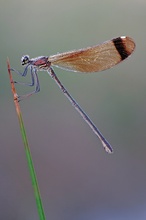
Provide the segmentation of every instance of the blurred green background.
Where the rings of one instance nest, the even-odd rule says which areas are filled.
[[[146,0],[125,0],[121,1],[111,0],[104,0],[100,1],[94,0],[75,0],[71,1],[67,0],[24,0],[15,0],[11,1],[1,0],[0,5],[0,98],[1,102],[0,113],[0,205],[0,219],[15,220],[37,220],[38,217],[24,151],[10,87],[5,58],[10,57],[11,66],[23,72],[20,61],[22,55],[28,54],[32,57],[43,55],[50,55],[97,44],[122,35],[132,36],[136,43],[136,49],[134,54],[127,60],[121,64],[107,71],[88,75],[69,72],[55,68],[56,73],[66,87],[91,118],[113,146],[115,154],[109,155],[105,153],[100,142],[64,96],[46,72],[39,72],[41,92],[20,103],[36,170],[46,215],[46,219],[57,220],[129,220],[146,219],[146,87]],[[19,94],[29,93],[32,89],[17,85],[17,90]],[[13,73],[14,79],[27,82],[31,79],[29,75],[25,80]]]

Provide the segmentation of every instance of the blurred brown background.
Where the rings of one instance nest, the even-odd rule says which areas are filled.
[[[115,153],[111,155],[105,153],[100,142],[64,96],[50,77],[44,72],[39,73],[41,92],[20,103],[36,170],[46,215],[46,219],[57,220],[129,220],[146,219],[146,175],[145,171],[146,163],[146,32],[145,24],[146,20],[146,0],[125,0],[121,1],[111,0],[104,0],[100,1],[94,0],[75,0],[71,1],[67,0],[35,0],[19,0],[7,1],[1,0],[0,7],[0,100],[0,181],[0,219],[15,220],[38,220],[38,216],[29,175],[17,118],[12,97],[5,59],[9,56],[12,67],[22,71],[20,60],[22,55],[28,54],[32,57],[55,54],[100,43],[118,36],[125,35],[132,36],[137,45],[135,53],[126,61],[112,69],[100,73],[90,74],[79,74],[65,71],[55,68],[55,72],[72,95],[88,114],[112,145]],[[32,89],[17,85],[18,94],[28,93]],[[24,79],[14,74],[14,78],[20,81],[29,81],[30,77]]]

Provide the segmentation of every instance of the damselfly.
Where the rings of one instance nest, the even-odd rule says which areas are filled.
[[[68,99],[90,127],[100,140],[105,150],[109,153],[113,151],[111,146],[102,134],[83,110],[75,100],[70,94],[60,81],[53,70],[52,65],[66,70],[77,72],[86,72],[86,73],[102,71],[112,67],[117,64],[124,60],[134,51],[135,45],[134,41],[129,37],[123,36],[105,42],[101,44],[77,50],[75,50],[50,56],[42,56],[30,59],[28,55],[23,56],[21,59],[21,64],[26,66],[23,73],[21,73],[13,69],[16,72],[22,76],[26,76],[28,72],[28,69],[30,69],[31,79],[32,79],[31,83],[26,85],[35,86],[35,90],[28,94],[23,96],[23,98],[31,95],[40,91],[40,87],[37,72],[41,70],[47,71],[49,75],[53,78],[61,90]],[[24,82],[19,84],[25,84]]]

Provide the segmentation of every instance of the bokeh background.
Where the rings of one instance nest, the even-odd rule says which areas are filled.
[[[10,87],[5,58],[10,57],[11,66],[23,72],[20,61],[22,55],[28,54],[32,57],[43,55],[50,55],[97,44],[122,35],[132,36],[137,46],[134,54],[127,60],[121,64],[107,71],[88,75],[69,72],[55,68],[55,72],[66,87],[91,118],[113,146],[115,154],[109,155],[105,153],[100,142],[64,96],[46,72],[40,72],[39,76],[41,87],[41,92],[21,102],[23,117],[36,170],[45,211],[46,219],[57,220],[136,220],[146,219],[146,27],[146,0],[140,0],[98,0],[34,0],[15,0],[11,1],[0,0],[0,101],[1,105],[0,110],[0,219],[15,220],[38,220],[38,216],[24,151]],[[31,89],[18,85],[17,90],[19,94],[29,93]],[[19,81],[29,81],[30,77],[23,79],[14,73],[13,77]]]

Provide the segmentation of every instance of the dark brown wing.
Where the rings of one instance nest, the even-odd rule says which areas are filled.
[[[128,57],[133,51],[135,47],[135,44],[133,40],[129,37],[120,37],[109,41],[107,41],[102,44],[91,47],[88,47],[83,49],[71,51],[50,56],[48,59],[51,64],[58,67],[68,70],[78,72],[96,72],[100,71],[105,70],[112,67]]]

